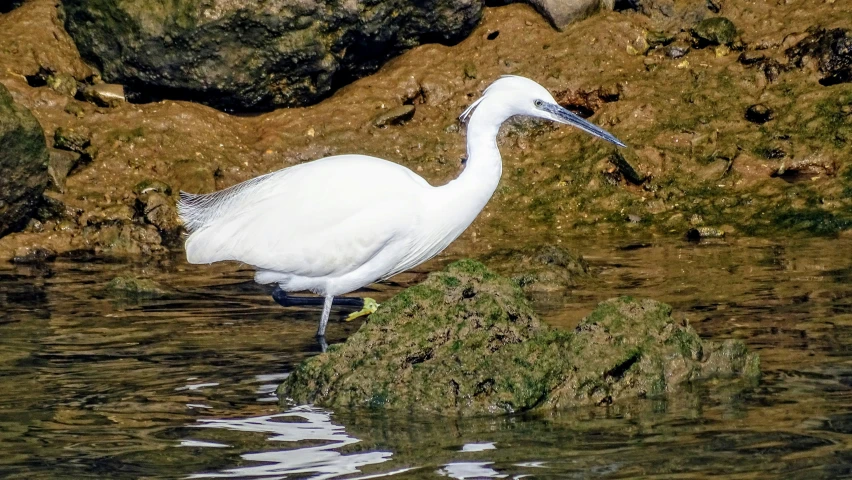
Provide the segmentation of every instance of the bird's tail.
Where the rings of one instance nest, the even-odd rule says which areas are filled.
[[[274,172],[245,181],[222,190],[207,194],[194,194],[181,191],[179,200],[177,204],[179,215],[187,231],[191,234],[209,225],[217,219],[227,218],[228,213],[250,200],[258,200],[257,195],[253,196],[252,192],[257,190],[265,181],[278,172]]]

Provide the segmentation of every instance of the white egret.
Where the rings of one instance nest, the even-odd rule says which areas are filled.
[[[434,187],[410,169],[379,158],[353,154],[328,157],[273,172],[211,194],[195,195],[182,192],[178,210],[187,230],[186,253],[189,263],[206,264],[230,259],[256,267],[255,281],[261,284],[277,284],[276,300],[285,305],[286,292],[308,290],[325,297],[317,336],[323,338],[334,298],[417,266],[441,252],[470,225],[494,193],[501,176],[502,164],[496,141],[500,125],[512,116],[525,115],[571,125],[619,146],[626,146],[612,135],[558,105],[546,89],[530,79],[509,75],[495,81],[459,118],[467,121],[467,163],[460,176],[445,185]],[[365,308],[375,310],[375,302]]]

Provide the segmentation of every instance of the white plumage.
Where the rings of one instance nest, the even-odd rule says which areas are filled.
[[[362,155],[334,156],[295,166],[255,178],[218,192],[204,195],[181,194],[179,205],[180,216],[190,234],[186,241],[186,252],[189,263],[202,264],[226,260],[235,260],[257,267],[256,281],[263,284],[276,283],[285,291],[309,290],[326,298],[318,335],[323,336],[333,297],[350,292],[418,265],[442,251],[470,225],[496,189],[503,168],[495,138],[501,123],[513,115],[531,115],[571,124],[621,146],[616,138],[558,106],[546,90],[533,81],[520,77],[503,77],[492,84],[479,99],[463,113],[462,120],[469,117],[467,145],[468,158],[466,167],[458,179],[436,188],[406,167],[381,159]]]

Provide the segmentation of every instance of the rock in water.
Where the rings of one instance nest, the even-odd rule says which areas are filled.
[[[144,0],[106,0],[94,2],[82,0],[63,0],[67,28],[83,55],[98,65],[105,80],[123,84],[144,96],[148,95],[197,100],[219,108],[243,110],[268,110],[278,107],[310,104],[322,99],[336,86],[374,71],[385,61],[404,50],[425,42],[455,42],[465,37],[480,20],[482,2],[477,0],[431,0],[424,2],[407,2],[395,0],[375,0],[328,5],[324,2],[286,0],[278,2],[251,0],[245,2],[182,0],[162,3],[156,9]]]
[[[21,225],[28,217],[38,204],[49,180],[48,169],[48,152],[43,130],[34,116],[25,108],[15,103],[7,89],[0,83],[0,173],[0,236]]]
[[[671,307],[652,300],[614,299],[602,303],[573,331],[553,330],[539,321],[516,284],[489,271],[480,263],[464,259],[387,301],[348,341],[300,364],[277,391],[282,399],[334,408],[364,407],[454,415],[504,414],[522,411],[624,402],[629,399],[677,394],[700,380],[717,377],[740,377],[754,381],[759,375],[759,360],[739,342],[703,342],[692,328],[670,318]]]

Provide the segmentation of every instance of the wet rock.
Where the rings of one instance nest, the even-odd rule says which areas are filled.
[[[771,83],[776,81],[782,71],[782,65],[776,60],[772,59],[768,59],[763,62],[761,62],[760,66],[761,70],[768,81]]]
[[[814,154],[804,159],[787,164],[783,163],[775,170],[771,174],[772,177],[780,177],[789,180],[796,180],[799,176],[810,177],[825,175],[830,176],[837,174],[837,166],[835,161],[831,158],[822,154]]]
[[[69,174],[80,161],[81,157],[80,153],[52,148],[49,152],[48,172],[50,176],[51,182],[55,189],[63,193],[65,192],[66,179]]]
[[[165,194],[153,189],[148,189],[137,195],[137,209],[147,222],[156,227],[165,243],[170,244],[175,243],[180,239],[180,235],[182,231],[182,224],[179,218],[175,202],[173,198]]]
[[[689,53],[690,49],[688,45],[682,44],[674,44],[666,47],[665,52],[666,56],[673,59],[677,59],[681,58],[685,56]]]
[[[168,196],[172,194],[172,190],[171,186],[158,180],[147,179],[138,183],[134,186],[133,191],[137,196],[153,192],[161,193]]]
[[[177,212],[175,200],[171,197],[172,189],[168,184],[157,180],[148,179],[140,182],[133,189],[136,196],[136,209],[145,220],[159,231],[162,240],[166,243],[174,243],[179,240],[183,228]]]
[[[389,300],[342,345],[333,345],[327,352],[301,363],[277,390],[281,399],[333,408],[372,408],[449,415],[489,415],[617,403],[633,399],[678,395],[704,379],[735,377],[745,380],[745,387],[759,379],[759,359],[736,340],[719,343],[702,341],[692,328],[671,318],[671,307],[651,300],[613,299],[602,303],[572,332],[549,328],[537,319],[516,284],[494,274],[479,263],[464,259]]]
[[[64,73],[57,73],[49,75],[46,79],[47,86],[57,92],[70,97],[73,97],[77,94],[78,86],[77,80],[70,74]]]
[[[822,76],[820,83],[824,85],[832,85],[852,81],[852,38],[847,30],[838,28],[830,30],[820,29],[814,29],[809,35],[792,47],[786,50],[785,54],[793,65],[800,68],[815,68]]]
[[[748,107],[745,113],[745,118],[752,123],[762,124],[767,122],[773,118],[773,110],[762,104],[755,104]]]
[[[79,118],[83,118],[85,115],[85,110],[76,102],[68,102],[64,109],[65,112],[73,115]]]
[[[88,85],[82,91],[83,98],[90,102],[103,107],[117,107],[126,101],[124,86],[119,84],[98,83],[100,84]]]
[[[114,221],[105,223],[90,225],[83,229],[82,236],[85,244],[91,246],[92,252],[96,255],[110,257],[121,257],[147,255],[164,253],[168,250],[163,247],[161,237],[155,226],[147,225],[141,225],[126,221]]]
[[[383,112],[382,112],[373,119],[373,125],[377,127],[384,127],[390,125],[399,125],[412,119],[414,115],[415,111],[414,105],[402,105]]]
[[[16,248],[14,256],[11,260],[13,263],[26,264],[51,262],[56,259],[57,253],[50,248],[37,246],[24,246]]]
[[[528,2],[556,28],[560,30],[572,23],[586,18],[600,10],[601,6],[601,0],[528,0]]]
[[[153,298],[165,295],[168,292],[160,284],[152,280],[128,276],[120,276],[112,279],[104,288],[104,292],[111,296],[127,298]]]
[[[737,31],[735,25],[728,19],[724,17],[714,17],[702,21],[695,25],[691,30],[693,36],[696,44],[699,48],[708,46],[719,45],[732,45],[736,39]]]
[[[120,223],[128,223],[132,221],[134,216],[134,210],[130,206],[123,204],[116,204],[90,210],[83,213],[80,218],[81,225],[98,225]]]
[[[72,128],[58,127],[54,133],[54,148],[76,152],[80,154],[87,154],[87,150],[91,145],[91,136],[89,131],[84,128]]]
[[[384,0],[365,4],[354,2],[327,9],[323,2],[204,2],[200,0],[178,0],[154,9],[144,0],[90,2],[85,0],[63,0],[67,28],[83,56],[99,64],[104,80],[129,86],[141,99],[176,98],[197,100],[219,108],[242,110],[263,110],[314,103],[328,95],[335,87],[374,71],[388,59],[424,41],[452,43],[463,39],[479,21],[483,2],[471,0],[435,0],[425,3]]]
[[[29,110],[15,103],[7,89],[0,83],[0,173],[0,236],[22,226],[40,202],[41,196],[49,181],[48,168],[48,154],[44,133],[39,123]]]
[[[692,228],[687,231],[686,235],[686,239],[692,241],[698,241],[702,239],[718,238],[722,238],[725,236],[725,232],[720,229],[712,227],[706,226],[699,226],[701,227]]]

